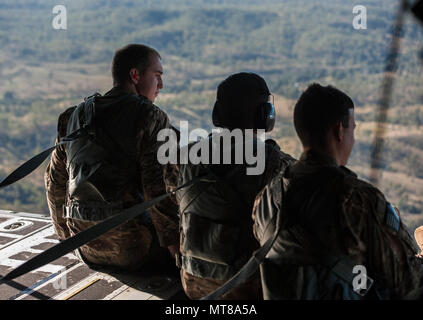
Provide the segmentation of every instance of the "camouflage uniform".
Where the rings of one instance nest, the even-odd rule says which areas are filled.
[[[197,277],[187,272],[183,269],[181,269],[181,281],[185,292],[190,299],[200,299],[210,293],[222,286],[227,282],[227,279],[223,280]],[[245,282],[223,295],[219,300],[262,300],[262,291],[260,279],[260,275],[257,273]]]
[[[119,142],[120,146],[134,155],[135,166],[138,171],[138,175],[124,177],[129,183],[117,189],[112,185],[102,185],[104,189],[118,197],[123,209],[128,208],[140,202],[140,191],[146,201],[166,192],[163,177],[163,166],[157,162],[157,151],[160,145],[157,139],[158,132],[162,129],[171,127],[167,115],[147,99],[126,93],[122,89],[115,87],[103,96],[96,99],[96,107],[104,124]],[[179,240],[177,209],[174,199],[168,198],[150,209],[150,213],[127,222],[103,235],[80,248],[80,253],[87,262],[102,265],[129,268],[136,268],[155,254],[164,254],[166,250],[158,247],[166,247],[177,244]],[[66,145],[61,145],[54,150],[45,173],[45,182],[48,205],[55,230],[60,239],[65,239],[99,222],[97,221],[82,220],[63,217],[63,206],[68,206],[72,200],[69,196],[69,174],[67,166],[67,160]],[[76,107],[71,107],[61,114],[58,121],[58,136],[56,142],[66,135],[68,122]],[[131,126],[133,135],[129,137],[121,136],[123,126]],[[124,105],[117,101],[124,96],[129,96]]]
[[[213,165],[189,165],[170,166],[167,178],[167,186],[172,187],[179,185],[196,176],[202,176],[201,171],[207,167],[206,173],[211,171],[218,176],[222,177],[231,172],[236,172],[234,176],[222,182],[206,183],[194,191],[190,189],[177,192],[177,197],[181,217],[180,244],[181,281],[185,292],[190,299],[200,299],[223,285],[248,261],[254,250],[258,249],[258,244],[253,235],[251,215],[253,203],[257,194],[271,178],[295,160],[281,151],[275,142],[268,140],[266,144],[266,165],[263,173],[259,175],[246,175],[244,164],[230,165],[217,164]],[[247,281],[226,294],[219,299],[225,300],[257,300],[262,298],[259,274],[258,272]]]
[[[274,217],[280,216],[282,229],[274,245],[261,267],[261,273],[265,299],[350,299],[361,298],[351,292],[340,277],[333,274],[335,264],[328,265],[329,257],[351,261],[353,265],[361,265],[366,268],[368,276],[374,280],[373,290],[368,291],[367,298],[416,298],[420,296],[423,283],[423,267],[420,259],[416,258],[417,248],[413,240],[400,220],[399,215],[387,201],[382,193],[370,184],[358,179],[354,173],[343,167],[338,167],[334,160],[327,155],[311,151],[302,154],[297,163],[287,168],[283,176],[276,177],[256,199],[254,216],[256,237],[263,243],[272,233],[264,230],[268,223],[274,226]]]

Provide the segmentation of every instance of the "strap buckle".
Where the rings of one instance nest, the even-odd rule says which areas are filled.
[[[62,213],[63,218],[68,219],[66,218],[71,218],[70,207],[65,205],[63,205],[62,207],[63,215]]]
[[[374,280],[367,275],[365,275],[366,279],[366,282],[365,286],[353,289],[357,294],[363,297],[367,295],[367,294],[373,286]]]
[[[374,281],[371,277],[368,276],[366,268],[362,266],[365,269],[361,271],[359,270],[355,271],[355,266],[348,256],[344,256],[333,259],[331,258],[325,263],[329,265],[333,263],[332,261],[335,260],[335,262],[331,269],[331,272],[335,273],[338,277],[342,279],[346,282],[350,284],[354,292],[360,296],[363,297],[367,295],[373,285]],[[360,276],[360,279],[356,278]]]

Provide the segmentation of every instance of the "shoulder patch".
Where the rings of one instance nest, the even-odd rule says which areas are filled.
[[[400,227],[400,219],[396,211],[392,205],[392,204],[388,202],[386,203],[385,220],[385,224],[396,232],[398,232]]]

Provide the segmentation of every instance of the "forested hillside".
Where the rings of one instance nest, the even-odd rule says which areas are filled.
[[[279,118],[273,134],[284,150],[298,156],[301,150],[292,125],[292,108],[295,101],[310,82],[334,85],[347,92],[355,102],[358,123],[357,140],[350,164],[365,180],[369,173],[369,154],[384,65],[390,42],[390,35],[398,0],[384,0],[349,1],[341,0],[263,0],[149,0],[139,1],[83,0],[61,1],[67,10],[67,30],[55,30],[52,26],[54,1],[2,0],[0,4],[0,139],[0,179],[21,162],[54,143],[57,116],[66,108],[79,102],[85,96],[95,91],[104,93],[111,87],[110,64],[115,50],[128,43],[144,43],[156,48],[162,54],[164,70],[164,87],[156,103],[168,113],[173,123],[178,127],[180,120],[188,120],[191,128],[211,128],[211,111],[218,83],[232,73],[242,71],[255,71],[264,77],[275,97]],[[409,16],[401,44],[401,57],[393,94],[393,106],[389,113],[384,170],[380,187],[401,210],[410,229],[423,222],[423,107],[422,64],[419,60],[419,49],[423,47],[423,29]],[[0,205],[1,209],[47,212],[43,184],[43,167],[21,182],[0,191]],[[358,4],[367,7],[367,30],[355,30],[351,24],[354,18],[353,7]]]

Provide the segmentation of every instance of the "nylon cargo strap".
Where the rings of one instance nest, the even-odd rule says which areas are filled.
[[[56,145],[49,148],[43,151],[24,163],[16,169],[3,180],[0,184],[0,189],[10,185],[20,180],[28,175],[40,166],[43,162],[51,153],[55,148],[59,146],[73,141],[78,139],[82,137],[91,137],[93,133],[91,126],[91,124],[84,124],[84,125],[61,139]],[[93,103],[95,97],[99,96],[101,94],[95,93],[95,94],[85,98],[83,103]],[[125,97],[120,100],[124,100]]]
[[[55,148],[59,146],[76,140],[82,137],[89,137],[92,133],[91,126],[88,124],[84,124],[84,125],[61,139],[56,145],[49,148],[43,151],[24,163],[16,169],[9,175],[0,183],[0,189],[10,185],[20,180],[28,175],[40,166],[48,156],[52,153]],[[99,94],[97,93],[84,99],[85,104],[89,99],[90,103]]]
[[[81,232],[61,242],[27,261],[10,272],[3,277],[0,276],[0,284],[11,280],[51,262],[93,240],[110,230],[138,216],[157,203],[163,200],[178,190],[189,186],[206,178],[202,176],[193,179],[167,193],[145,202],[133,206],[100,223]],[[0,189],[10,185],[22,179],[36,169],[51,153],[56,147],[83,137],[89,137],[92,133],[91,127],[88,123],[84,125],[61,139],[56,145],[45,150],[24,163],[4,179],[0,184]],[[85,103],[90,102],[99,94],[95,94],[85,99]],[[213,182],[209,179],[206,179],[207,182]]]
[[[59,146],[75,140],[83,136],[88,136],[89,132],[87,127],[83,127],[78,129],[70,134],[62,138],[59,143],[54,146],[47,149],[43,151],[24,163],[16,169],[9,175],[0,183],[0,189],[10,185],[20,180],[25,177],[39,167],[44,160],[48,157],[55,148]]]
[[[265,230],[265,235],[272,230],[267,230],[272,223],[276,223],[276,229],[272,237],[271,237],[257,250],[246,264],[230,279],[222,286],[200,300],[215,300],[227,293],[246,281],[252,276],[263,261],[275,242],[280,232],[286,229],[286,220],[282,226],[281,216],[285,216],[282,212],[271,219]],[[352,285],[354,277],[355,276],[352,272],[355,264],[346,256],[341,257],[327,256],[322,259],[322,263],[329,267],[334,274],[348,283]],[[366,275],[366,285],[354,290],[361,296],[365,296],[373,285],[373,279]],[[285,197],[286,191],[284,186],[282,185],[281,190],[283,200]],[[281,210],[285,210],[282,203]]]
[[[223,285],[211,293],[204,297],[199,300],[217,300],[217,299],[246,281],[253,275],[261,264],[272,247],[279,234],[284,228],[281,224],[281,218],[282,214],[274,216],[268,224],[266,228],[265,234],[267,234],[269,228],[273,222],[276,226],[273,236],[269,237],[267,241],[257,250],[253,254],[252,256],[236,274]],[[285,191],[283,186],[281,187],[282,197],[283,197]]]
[[[95,239],[110,230],[136,217],[154,205],[163,200],[180,189],[187,187],[203,179],[203,177],[197,177],[174,189],[167,193],[150,200],[133,206],[85,230],[59,243],[27,261],[10,272],[0,279],[1,282],[6,282],[40,267],[48,263],[57,259],[66,254]]]
[[[259,266],[261,264],[272,247],[279,233],[283,229],[279,229],[274,234],[272,238],[268,239],[262,247],[256,251],[247,263],[229,280],[222,286],[200,300],[215,300],[232,290],[249,279],[255,272]],[[324,264],[331,267],[331,271],[337,275],[340,278],[352,285],[354,277],[352,270],[355,265],[350,261],[348,257],[328,257],[323,260]],[[374,280],[366,275],[366,284],[354,291],[361,296],[365,296],[373,285]]]
[[[232,290],[249,279],[256,271],[259,266],[263,261],[269,251],[272,247],[278,235],[280,230],[277,230],[274,234],[272,238],[270,238],[257,250],[254,253],[247,263],[230,279],[222,286],[200,300],[215,300]]]
[[[274,216],[268,224],[266,228],[265,234],[267,234],[268,230],[272,223],[276,223],[276,229],[274,232],[273,236],[268,238],[268,239],[259,249],[254,252],[252,256],[236,274],[223,285],[211,293],[204,297],[199,300],[216,300],[239,285],[247,281],[256,271],[265,258],[268,253],[272,247],[281,230],[285,228],[281,226],[281,222],[280,218],[282,214]],[[283,185],[281,185],[281,197],[284,198],[285,190]],[[276,146],[274,144],[273,148]]]

